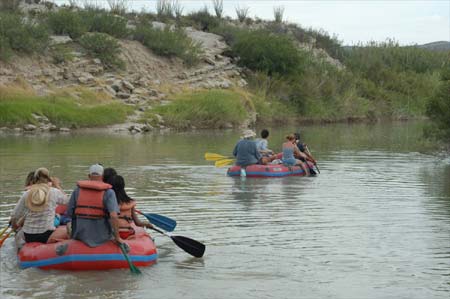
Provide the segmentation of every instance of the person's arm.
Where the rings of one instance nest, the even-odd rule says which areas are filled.
[[[19,223],[20,221],[18,220],[23,219],[23,218],[26,212],[25,202],[25,198],[28,194],[28,192],[25,192],[19,200],[14,209],[11,215],[11,225],[13,229],[15,231],[19,229],[23,224],[24,223]]]
[[[67,216],[71,218],[73,217],[76,204],[76,200],[78,196],[79,190],[79,189],[77,186],[72,193],[70,197],[66,212]]]
[[[137,215],[134,208],[132,210],[132,217],[134,222],[137,226],[149,228],[149,229],[153,228],[153,225],[147,222],[141,222]]]
[[[115,241],[119,243],[124,243],[124,240],[120,237],[119,230],[119,216],[118,216],[120,211],[114,191],[112,189],[108,189],[105,193],[104,201],[104,205],[109,214],[110,218],[109,219],[113,233]]]

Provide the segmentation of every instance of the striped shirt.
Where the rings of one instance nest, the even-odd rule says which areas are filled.
[[[26,199],[30,191],[26,191],[22,196],[14,209],[12,213],[12,217],[17,221],[26,214],[25,221],[23,227],[23,232],[30,234],[38,234],[46,232],[48,230],[55,230],[54,221],[55,213],[55,209],[57,204],[67,204],[69,199],[65,193],[58,189],[51,187],[49,193],[49,197],[48,204],[45,210],[38,212],[34,212],[28,209],[25,204]]]

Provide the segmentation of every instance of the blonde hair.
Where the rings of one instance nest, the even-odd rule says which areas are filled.
[[[291,141],[295,140],[295,136],[292,134],[290,134],[285,137],[285,138],[290,141]]]
[[[49,170],[45,168],[41,167],[42,168],[38,168],[34,173],[34,176],[33,181],[35,184],[46,183],[52,182],[51,181],[51,179],[49,175]]]

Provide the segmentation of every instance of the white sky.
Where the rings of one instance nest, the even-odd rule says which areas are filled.
[[[422,44],[435,41],[450,41],[450,0],[430,0],[426,1],[410,0],[365,0],[361,1],[353,0],[318,0],[314,1],[292,0],[256,0],[250,1],[224,0],[224,14],[236,18],[235,7],[249,7],[249,16],[265,19],[273,19],[273,8],[279,6],[285,7],[284,18],[291,22],[297,23],[306,28],[323,29],[331,35],[335,34],[347,45],[355,44],[359,41],[366,42],[371,40],[383,41],[387,38],[392,38],[398,41],[403,45],[416,44]],[[213,14],[212,0],[178,0],[184,8],[184,13],[198,10],[207,5]],[[156,12],[156,0],[128,0],[130,8],[139,11],[143,8],[147,11]],[[89,2],[96,2],[100,5],[107,6],[107,0],[86,0]],[[52,0],[58,4],[68,3],[68,0]],[[85,0],[78,0],[82,4]]]

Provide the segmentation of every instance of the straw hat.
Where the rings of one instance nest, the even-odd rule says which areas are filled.
[[[50,188],[47,184],[36,184],[32,186],[28,192],[28,195],[25,203],[29,210],[35,212],[39,212],[44,210],[47,208],[48,204]]]
[[[256,136],[256,133],[252,130],[246,129],[248,130],[244,130],[242,134],[242,138],[252,138]]]

